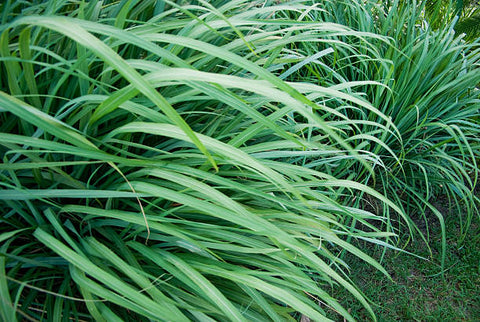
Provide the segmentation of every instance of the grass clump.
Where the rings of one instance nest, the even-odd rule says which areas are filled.
[[[371,164],[371,157],[352,148],[336,125],[325,121],[315,110],[328,109],[311,100],[320,98],[355,102],[371,109],[370,103],[342,91],[311,84],[286,82],[271,72],[278,68],[287,49],[297,42],[318,41],[327,34],[355,33],[344,26],[318,23],[297,24],[289,18],[279,22],[270,17],[277,12],[310,9],[307,5],[268,7],[246,1],[194,5],[147,1],[119,3],[63,3],[42,2],[22,8],[9,3],[2,7],[6,22],[1,29],[2,94],[1,165],[2,240],[1,285],[3,319],[12,320],[21,316],[32,319],[82,318],[87,315],[99,320],[132,319],[198,320],[220,319],[243,320],[290,319],[304,315],[321,321],[328,306],[351,320],[350,314],[324,289],[333,284],[346,288],[371,311],[369,304],[344,275],[346,264],[338,258],[339,249],[353,253],[385,273],[376,261],[342,239],[343,235],[382,238],[389,235],[376,230],[367,220],[382,221],[382,217],[340,204],[341,199],[357,190],[367,191],[399,211],[395,205],[362,184],[300,165],[304,156],[313,156],[328,169],[331,162]],[[354,217],[372,228],[368,233],[343,226],[345,217]],[[350,126],[347,118],[340,126]]]
[[[356,1],[331,3],[327,10],[318,12],[310,18],[315,21],[340,21],[365,34],[384,35],[388,38],[372,37],[367,40],[343,35],[338,40],[351,45],[350,53],[333,45],[336,55],[326,56],[321,63],[332,66],[331,70],[318,69],[318,80],[330,86],[340,86],[346,81],[357,84],[353,90],[355,95],[362,95],[377,109],[377,113],[353,106],[349,108],[339,104],[337,111],[356,124],[350,129],[348,141],[359,149],[365,150],[382,160],[382,166],[376,166],[375,178],[363,167],[353,170],[356,180],[373,187],[390,198],[412,218],[424,217],[427,211],[433,212],[443,227],[443,215],[432,203],[439,195],[445,195],[459,215],[461,244],[472,222],[478,215],[478,197],[473,193],[479,176],[477,162],[479,154],[478,127],[478,84],[480,80],[478,46],[478,41],[467,42],[455,32],[452,25],[445,25],[436,29],[429,27],[425,20],[426,2],[416,4],[399,1],[361,3]],[[382,115],[386,115],[393,126],[387,131],[380,129],[379,124],[389,125]],[[396,232],[406,229],[391,221],[388,228],[394,228]],[[388,217],[392,218],[385,209],[373,206]],[[363,207],[361,198],[356,198],[356,206]],[[310,50],[309,55],[313,54],[313,48],[305,44],[305,50]]]
[[[359,288],[348,277],[348,253],[388,276],[382,265],[351,242],[356,239],[383,245],[394,237],[396,220],[400,218],[411,230],[416,224],[408,215],[413,209],[423,214],[428,207],[439,215],[429,201],[440,183],[456,205],[467,209],[465,230],[471,225],[476,199],[470,194],[477,176],[478,128],[474,114],[478,98],[474,67],[478,58],[474,45],[464,45],[447,30],[431,33],[413,28],[420,16],[398,22],[381,5],[324,1],[321,6],[302,0],[285,3],[257,1],[200,1],[193,3],[149,0],[112,2],[7,2],[1,5],[0,50],[0,181],[1,224],[0,271],[1,315],[4,320],[31,319],[93,318],[99,320],[147,319],[158,320],[290,320],[305,317],[323,321],[331,310],[351,321],[355,318],[339,302],[331,289],[344,288],[374,318],[374,312]],[[387,32],[391,26],[401,26],[412,37],[407,40]],[[365,207],[366,201],[380,205],[378,209]],[[430,41],[439,46],[431,57]],[[400,72],[412,64],[413,68],[405,75]]]

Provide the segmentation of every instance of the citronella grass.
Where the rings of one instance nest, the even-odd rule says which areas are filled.
[[[423,211],[438,184],[443,184],[460,208],[460,198],[467,195],[467,223],[476,207],[470,194],[476,174],[475,162],[477,125],[472,117],[478,95],[469,85],[478,78],[472,69],[477,62],[477,51],[455,40],[448,29],[432,33],[415,29],[418,15],[407,21],[408,9],[394,17],[372,2],[368,10],[357,3],[288,1],[220,1],[191,3],[148,1],[95,2],[41,1],[26,4],[9,1],[1,5],[0,50],[0,173],[1,229],[0,286],[2,319],[51,319],[91,317],[98,320],[146,319],[181,320],[289,320],[304,317],[325,321],[326,310],[335,311],[351,321],[352,315],[330,294],[331,286],[346,289],[373,317],[373,311],[360,290],[348,279],[348,264],[340,255],[346,251],[387,275],[379,263],[349,242],[356,238],[382,245],[393,236],[395,218],[413,229],[410,210]],[[389,32],[405,28],[409,36],[407,40]],[[369,210],[366,201],[380,205]]]
[[[337,55],[326,55],[310,69],[293,76],[299,79],[303,77],[326,84],[340,86],[347,80],[358,85],[352,94],[366,97],[380,112],[374,113],[362,107],[338,105],[337,111],[346,116],[352,124],[348,141],[359,149],[370,151],[382,161],[382,166],[376,166],[376,176],[372,177],[363,166],[356,170],[349,169],[358,181],[371,185],[391,198],[413,218],[424,217],[425,211],[433,211],[443,227],[443,216],[432,204],[436,197],[445,194],[456,209],[462,233],[458,236],[465,236],[473,219],[478,216],[478,199],[473,192],[478,179],[477,161],[479,153],[478,128],[478,91],[476,87],[480,80],[478,46],[478,42],[465,42],[461,35],[456,34],[451,23],[432,29],[425,20],[425,1],[416,5],[412,2],[393,1],[382,3],[349,1],[345,2],[325,2],[324,10],[311,11],[307,17],[313,21],[341,21],[357,31],[388,36],[387,40],[374,37],[363,39],[346,35],[333,36],[331,45]],[[315,47],[308,43],[300,47],[305,53],[305,57],[312,57],[315,53]],[[388,115],[394,126],[388,131],[382,130],[378,124],[387,124],[382,115]],[[337,42],[350,44],[349,51],[345,51],[346,46],[337,46]],[[338,120],[338,115],[331,113],[330,120]],[[377,209],[390,218],[388,210]],[[357,205],[363,207],[361,198],[356,198]],[[389,228],[404,230],[389,223]],[[362,83],[374,80],[378,83]],[[325,70],[324,65],[332,67]]]
[[[401,214],[401,209],[380,194],[362,184],[326,172],[299,166],[297,160],[312,152],[321,163],[357,163],[369,170],[379,160],[347,143],[345,129],[355,124],[342,117],[337,125],[321,117],[317,110],[332,110],[329,104],[316,104],[314,100],[353,102],[382,116],[370,103],[336,88],[286,81],[272,73],[282,59],[283,51],[297,42],[324,42],[328,34],[357,34],[347,27],[329,23],[298,24],[289,19],[279,22],[271,16],[289,7],[301,12],[315,7],[300,3],[275,7],[243,1],[196,5],[129,1],[117,3],[64,3],[40,2],[35,5],[3,4],[4,25],[1,30],[2,93],[1,164],[2,240],[1,285],[3,318],[13,320],[22,316],[38,319],[78,318],[86,313],[99,320],[115,320],[127,317],[172,320],[209,319],[252,320],[286,320],[304,315],[321,321],[328,306],[350,320],[350,314],[324,289],[333,283],[346,289],[372,312],[360,291],[343,277],[346,264],[336,256],[342,249],[355,254],[386,274],[381,265],[342,239],[344,235],[383,239],[391,234],[379,232],[370,222],[384,220],[371,213],[344,206],[340,200],[358,191],[368,192]],[[342,224],[350,216],[370,227],[368,232],[352,230]],[[393,132],[388,122],[378,126]]]

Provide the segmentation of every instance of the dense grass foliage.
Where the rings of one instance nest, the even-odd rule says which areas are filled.
[[[355,48],[356,52],[342,55],[341,59],[334,57],[328,62],[334,72],[320,74],[323,81],[330,86],[337,86],[346,80],[361,84],[355,90],[360,93],[382,113],[390,118],[397,132],[391,133],[380,131],[377,125],[384,121],[378,115],[359,110],[339,108],[349,120],[356,120],[358,125],[349,135],[354,145],[369,151],[382,160],[384,167],[377,167],[375,179],[362,168],[357,171],[356,180],[371,185],[405,208],[405,212],[415,217],[424,216],[426,210],[434,212],[443,226],[443,216],[430,202],[440,195],[446,195],[459,218],[461,230],[460,244],[474,217],[478,215],[478,199],[473,192],[478,179],[477,159],[479,154],[478,117],[478,90],[475,86],[480,83],[478,42],[467,43],[454,32],[452,24],[436,30],[427,29],[428,24],[421,20],[425,13],[424,5],[413,6],[409,2],[393,1],[387,6],[381,6],[371,2],[367,5],[361,5],[354,2],[335,3],[336,10],[328,10],[314,20],[336,20],[344,22],[356,30],[388,36],[391,41],[387,43],[378,38],[373,38],[360,42],[353,38],[341,39]],[[362,83],[371,80],[381,82],[384,86],[373,86]],[[356,138],[372,137],[368,145]]]
[[[434,32],[420,28],[422,8],[392,4],[392,8],[373,3],[326,1],[313,4],[307,1],[125,1],[33,1],[29,3],[8,1],[0,5],[0,186],[1,225],[0,234],[0,317],[8,322],[19,319],[50,320],[93,318],[97,320],[295,320],[303,316],[325,321],[327,312],[335,312],[351,321],[353,316],[332,297],[332,288],[344,288],[373,316],[369,303],[348,277],[348,265],[343,255],[347,252],[387,275],[381,264],[350,243],[353,238],[385,246],[400,228],[415,229],[412,218],[431,208],[443,224],[441,215],[428,201],[439,193],[446,193],[459,209],[465,209],[466,228],[476,212],[476,200],[472,192],[477,179],[478,135],[478,54],[475,43],[467,45],[446,28]]]
[[[480,6],[477,0],[440,0],[436,1],[432,0],[427,0],[425,7],[425,15],[429,24],[436,28],[450,24],[453,20],[459,20],[455,25],[455,31],[458,33],[465,33],[465,38],[467,41],[474,40],[480,35]]]

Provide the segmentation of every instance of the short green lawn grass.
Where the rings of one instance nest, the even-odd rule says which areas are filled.
[[[432,219],[429,224],[431,254],[422,239],[416,239],[410,242],[405,250],[429,259],[423,260],[405,253],[390,250],[385,254],[383,264],[392,277],[392,281],[362,262],[349,259],[353,280],[370,300],[374,302],[373,308],[379,321],[480,321],[480,226],[478,222],[472,225],[465,241],[461,246],[457,243],[459,237],[458,217],[451,212],[446,216],[447,238],[447,248],[444,277],[442,278],[440,269],[441,233],[440,226]],[[366,321],[371,320],[367,312],[361,308],[359,304],[345,294],[338,294],[338,298],[343,298],[342,304],[360,321]],[[381,257],[383,249],[371,250],[375,257]]]

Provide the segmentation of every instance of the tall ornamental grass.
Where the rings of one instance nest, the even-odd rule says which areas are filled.
[[[2,321],[75,319],[118,320],[281,321],[302,319],[323,320],[333,311],[352,321],[350,312],[329,295],[334,287],[346,288],[375,318],[369,302],[348,278],[348,264],[341,255],[347,251],[387,274],[378,262],[351,244],[353,238],[385,246],[399,229],[414,230],[414,218],[430,207],[442,219],[430,200],[444,189],[459,209],[467,209],[466,223],[472,219],[476,201],[471,192],[477,175],[478,136],[477,54],[475,44],[467,46],[449,30],[430,31],[421,29],[421,8],[394,3],[396,15],[374,2],[336,1],[140,1],[8,1],[0,5],[0,185],[0,222],[0,314]]]
[[[332,287],[344,287],[374,315],[367,300],[346,276],[349,267],[338,255],[345,250],[387,273],[374,259],[344,240],[345,235],[378,243],[392,235],[377,229],[386,218],[342,203],[358,193],[365,193],[403,215],[401,208],[338,167],[355,165],[370,173],[382,162],[377,156],[353,145],[348,135],[358,124],[337,111],[338,105],[358,106],[378,116],[378,129],[399,136],[390,120],[364,98],[349,93],[356,84],[347,81],[339,86],[326,86],[305,80],[284,81],[286,77],[309,63],[291,58],[297,45],[307,43],[348,48],[352,45],[330,38],[343,35],[359,39],[388,41],[377,35],[354,31],[343,25],[304,20],[308,12],[323,9],[307,3],[280,4],[246,1],[184,3],[152,1],[89,2],[43,1],[33,3],[11,2],[2,3],[0,99],[1,204],[0,309],[2,321],[75,319],[118,320],[268,320],[283,321],[306,317],[324,321],[327,308],[352,321],[351,314],[329,295]],[[365,224],[363,230],[345,226],[346,218]],[[318,51],[317,57],[332,55],[331,48]],[[288,18],[289,12],[304,13],[294,20]],[[318,168],[303,165],[313,158]],[[332,113],[338,116],[336,120],[325,118]]]
[[[416,228],[415,223],[427,222],[427,239],[428,235],[428,220],[426,214],[432,214],[444,227],[441,198],[447,200],[449,211],[457,215],[462,230],[459,245],[463,242],[472,220],[478,220],[478,197],[474,195],[479,173],[477,161],[480,155],[479,128],[479,91],[477,87],[480,82],[479,63],[479,41],[464,41],[465,36],[454,31],[455,24],[444,24],[435,29],[424,19],[428,10],[428,2],[402,1],[324,1],[320,7],[325,10],[310,11],[306,19],[322,22],[340,22],[363,34],[371,33],[385,36],[388,41],[379,37],[357,37],[346,34],[332,36],[331,41],[320,48],[332,48],[334,54],[324,56],[292,77],[296,79],[306,78],[331,87],[339,87],[347,82],[358,85],[347,92],[370,101],[379,112],[374,113],[358,105],[348,106],[339,103],[335,110],[356,125],[348,129],[348,143],[360,150],[367,151],[382,161],[382,166],[375,166],[374,176],[364,165],[348,168],[348,172],[356,181],[370,186],[391,199],[409,215],[410,227]],[[367,197],[351,200],[355,206],[371,209],[389,218],[387,228],[396,231],[405,231],[404,222],[394,220],[397,216],[391,216],[389,210]],[[317,49],[310,42],[301,45],[302,57],[313,57]],[[393,125],[389,131],[382,129],[379,124],[389,125],[381,115],[386,115]],[[334,122],[340,119],[333,112],[327,119]],[[442,242],[445,249],[445,232]],[[346,43],[349,47],[337,44]]]

